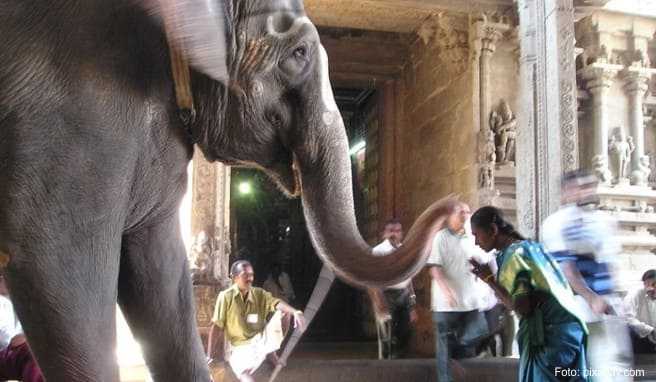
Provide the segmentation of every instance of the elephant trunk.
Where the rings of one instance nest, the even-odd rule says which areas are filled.
[[[322,86],[323,111],[314,114],[304,142],[295,153],[301,184],[301,195],[304,213],[313,245],[324,262],[337,276],[353,285],[363,287],[384,287],[393,285],[413,277],[424,265],[430,253],[430,239],[433,233],[442,228],[445,218],[453,209],[455,201],[451,198],[435,203],[421,216],[410,230],[402,246],[389,256],[374,256],[371,249],[361,236],[357,227],[354,209],[350,160],[348,142],[342,118],[335,105],[327,74],[327,59],[322,48],[323,61]]]

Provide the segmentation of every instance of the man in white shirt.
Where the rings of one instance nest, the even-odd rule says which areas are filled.
[[[0,274],[0,380],[16,380],[28,382],[43,382],[44,380],[41,371],[33,357],[28,345],[20,323],[15,314],[4,279],[4,275]]]
[[[293,303],[296,297],[289,275],[283,271],[280,263],[275,263],[272,267],[269,275],[263,284],[263,289],[269,291],[273,296],[282,300],[289,304]]]
[[[470,259],[474,258],[481,263],[486,260],[477,258],[476,254],[472,253],[471,240],[466,233],[465,225],[471,214],[469,206],[461,202],[447,220],[447,227],[436,234],[433,240],[431,254],[427,263],[432,280],[431,291],[431,308],[436,329],[436,353],[438,382],[453,381],[448,365],[449,358],[457,359],[476,356],[476,346],[480,339],[488,333],[487,323],[483,314],[480,310],[484,308],[476,277],[471,271]]]
[[[636,353],[656,353],[656,269],[651,269],[643,274],[642,279],[644,287],[631,294],[628,295],[625,301],[628,323],[630,328],[634,351]]]
[[[384,294],[392,317],[390,338],[391,344],[391,354],[384,354],[388,358],[396,358],[403,357],[407,351],[408,343],[412,333],[412,325],[417,321],[417,313],[415,308],[416,302],[416,298],[411,280],[407,280],[385,290]],[[392,219],[385,224],[382,236],[383,241],[373,248],[373,254],[377,256],[384,256],[390,254],[401,245],[403,238],[403,229],[401,224],[398,220]]]

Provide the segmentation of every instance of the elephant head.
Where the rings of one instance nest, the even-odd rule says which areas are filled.
[[[289,195],[300,195],[310,235],[320,258],[342,279],[359,286],[386,286],[411,278],[422,266],[428,254],[423,250],[429,234],[449,207],[449,203],[437,205],[411,230],[403,247],[390,256],[375,257],[357,229],[353,203],[351,170],[348,142],[343,121],[334,99],[329,78],[328,59],[316,28],[308,18],[301,0],[229,0],[223,1],[188,0],[176,2],[177,22],[174,32],[190,46],[188,54],[193,65],[198,71],[193,74],[192,84],[198,117],[191,127],[193,138],[208,159],[257,167],[263,170]],[[213,53],[214,47],[222,48],[225,44],[225,57]],[[180,21],[180,13],[193,16]]]

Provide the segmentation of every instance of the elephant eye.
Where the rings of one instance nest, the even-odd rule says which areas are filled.
[[[298,59],[301,60],[305,60],[307,56],[307,47],[303,45],[302,45],[298,47],[293,51],[293,56]]]
[[[271,125],[275,128],[280,128],[282,125],[282,118],[278,113],[274,112],[269,112],[266,114],[266,118]]]
[[[304,69],[308,67],[312,53],[311,47],[306,43],[301,43],[294,48],[285,59],[282,60],[280,64],[281,69],[287,74],[291,76],[297,76],[303,73]]]

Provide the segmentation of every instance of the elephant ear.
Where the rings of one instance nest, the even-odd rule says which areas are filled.
[[[227,21],[226,5],[224,0],[140,0],[147,9],[161,17],[170,43],[182,50],[193,67],[218,81],[227,83],[229,78],[226,61],[227,38],[228,34],[226,29]]]

